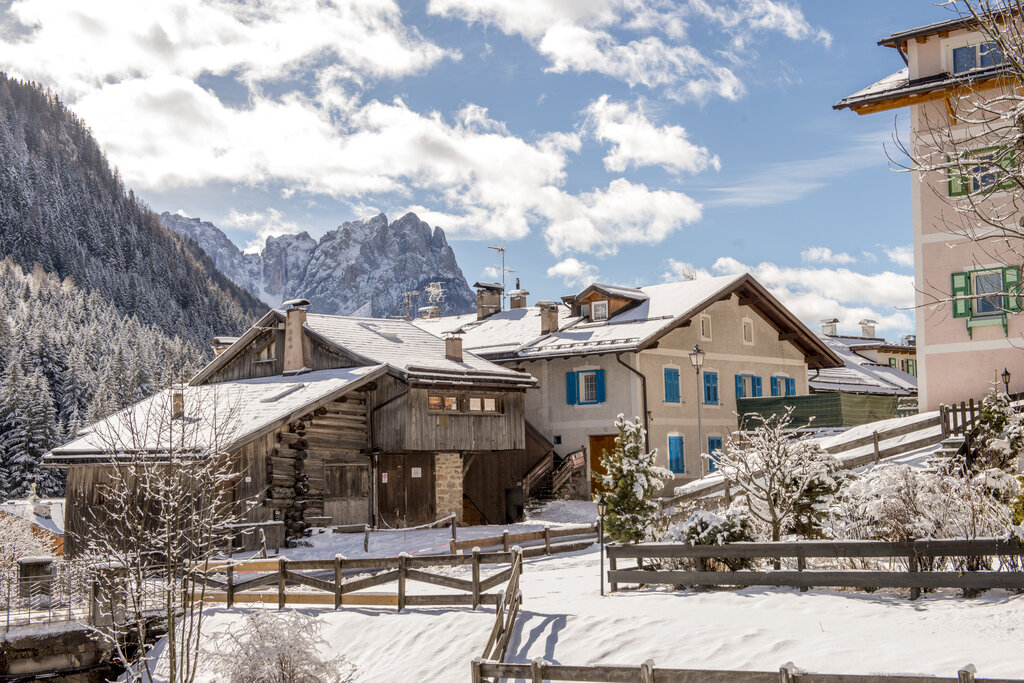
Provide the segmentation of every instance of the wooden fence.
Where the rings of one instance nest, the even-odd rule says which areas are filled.
[[[478,551],[468,555],[410,556],[405,554],[392,558],[347,559],[337,556],[331,560],[263,560],[211,563],[204,567],[207,590],[193,596],[204,601],[225,603],[230,608],[236,603],[277,603],[279,610],[287,604],[332,604],[337,609],[344,605],[395,605],[399,611],[408,606],[470,605],[475,609],[480,605],[498,605],[503,599],[501,594],[485,592],[515,578],[517,586],[521,565],[521,555],[514,549],[509,552],[482,553]],[[410,580],[462,591],[467,594],[409,595],[405,587]],[[463,579],[422,571],[431,567],[472,565],[472,579]],[[397,592],[384,594],[366,594],[359,591],[393,582],[397,582]],[[481,577],[481,566],[508,563],[509,567],[487,577]],[[382,570],[370,576],[343,577],[346,570]],[[314,592],[288,592],[288,586],[302,586]],[[255,577],[237,581],[237,573],[257,573]],[[275,586],[277,591],[255,591],[266,586]],[[304,572],[326,573],[329,578],[318,577]]]
[[[483,658],[500,662],[504,659],[522,600],[522,595],[519,585],[519,581],[522,569],[522,556],[517,553],[515,557],[506,589],[499,594],[500,598],[496,606],[495,622],[483,652]]]
[[[522,549],[523,556],[528,557],[580,550],[587,548],[597,541],[596,533],[599,526],[595,523],[584,527],[553,529],[545,525],[544,530],[511,534],[506,530],[499,536],[460,540],[453,538],[449,544],[450,553],[454,555],[458,552],[475,548],[484,548],[501,546],[506,553],[516,544],[543,540],[545,544]],[[577,536],[588,536],[593,534],[595,538],[572,543],[552,544],[552,539]]]
[[[799,671],[793,664],[784,665],[776,672],[705,670],[656,668],[651,659],[639,666],[577,666],[555,665],[539,660],[524,664],[509,664],[477,658],[472,663],[472,682],[479,683],[487,679],[521,679],[538,683],[545,681],[569,681],[599,683],[923,683],[1022,683],[1023,679],[977,678],[974,666],[968,665],[958,671],[955,677],[938,677],[895,674],[852,675],[811,673]]]
[[[965,561],[953,570],[922,571],[927,565],[923,560],[931,558],[980,558],[984,557],[1021,558],[1024,554],[1024,544],[1018,540],[996,539],[955,540],[923,540],[902,542],[862,541],[809,541],[704,545],[666,544],[612,545],[607,548],[609,562],[608,581],[613,592],[621,583],[693,586],[789,586],[804,590],[815,587],[911,588],[911,599],[917,599],[922,588],[1003,589],[1024,590],[1024,571],[964,571]],[[684,559],[706,559],[741,558],[778,562],[783,558],[796,558],[797,570],[772,570],[706,571],[650,568],[643,566],[644,559]],[[888,571],[841,569],[806,569],[807,558],[904,559],[907,565],[907,571]],[[638,566],[634,569],[618,569],[618,561],[633,558]]]

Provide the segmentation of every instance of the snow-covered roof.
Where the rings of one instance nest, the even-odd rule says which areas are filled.
[[[184,387],[184,418],[172,418],[172,390],[165,390],[92,425],[75,440],[55,449],[44,457],[44,462],[54,464],[71,464],[124,454],[144,452],[157,455],[169,452],[194,451],[198,453],[233,450],[324,403],[361,386],[384,374],[388,368],[381,365],[316,371],[296,376],[274,376]]]
[[[944,72],[927,77],[911,80],[907,68],[902,69],[853,94],[842,99],[832,106],[837,110],[848,108],[856,110],[864,105],[911,96],[920,96],[958,86],[971,85],[1009,74],[1010,68],[1005,63],[990,67],[975,69],[963,74],[949,75]]]
[[[559,330],[541,336],[540,312],[537,307],[504,311],[478,321],[472,315],[414,321],[417,326],[438,336],[460,329],[464,332],[464,347],[484,357],[497,360],[538,358],[638,350],[642,349],[719,299],[741,291],[772,320],[774,325],[798,332],[796,343],[800,345],[812,367],[840,365],[838,357],[748,274],[707,278],[635,288],[615,288],[639,303],[614,314],[608,321],[594,321],[580,317],[571,317],[564,307],[559,309]],[[611,285],[592,285],[582,292],[595,288],[610,291]]]
[[[15,499],[6,501],[0,504],[0,513],[5,513],[25,520],[55,535],[62,536],[64,532],[64,510],[65,500],[61,498],[41,498],[39,499]]]
[[[855,352],[852,348],[865,345],[865,339],[858,337],[847,337],[818,335],[844,362],[844,367],[836,368],[826,368],[809,373],[809,385],[812,391],[822,392],[835,391],[858,393],[897,395],[915,395],[917,391],[917,378],[901,370],[874,361]],[[876,343],[872,348],[878,348]]]

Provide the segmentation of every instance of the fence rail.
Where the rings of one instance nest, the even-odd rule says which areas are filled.
[[[522,679],[539,683],[543,681],[570,681],[596,683],[898,683],[1022,683],[1023,679],[977,678],[975,667],[968,665],[958,671],[955,677],[944,677],[892,674],[853,675],[845,674],[827,674],[803,672],[791,664],[784,665],[776,672],[679,669],[656,668],[651,659],[638,666],[578,666],[554,665],[539,659],[527,664],[508,664],[479,658],[472,661],[472,682],[477,683],[489,678]]]
[[[543,530],[513,534],[505,531],[499,536],[495,536],[470,539],[459,541],[453,538],[449,544],[449,550],[453,555],[461,551],[472,549],[501,546],[506,553],[515,545],[522,543],[544,540],[544,546],[530,547],[523,549],[523,556],[528,557],[583,549],[595,543],[599,524],[596,523],[582,527],[555,529],[545,526]],[[595,539],[574,543],[553,544],[551,539],[580,536],[588,536],[594,533]]]
[[[469,555],[410,556],[405,554],[392,558],[345,559],[339,555],[329,560],[255,560],[239,562],[211,562],[203,567],[206,590],[193,596],[206,602],[225,603],[229,609],[237,602],[277,603],[279,610],[290,604],[333,604],[336,610],[344,605],[393,605],[400,611],[407,606],[470,605],[475,609],[482,604],[499,604],[500,595],[486,592],[508,581],[521,570],[521,558],[517,548],[509,552],[483,553],[476,551]],[[452,594],[408,595],[407,582],[419,582],[466,592]],[[427,572],[425,568],[460,566],[471,565],[472,579],[465,579]],[[396,593],[359,593],[365,589],[397,582]],[[510,567],[486,577],[481,577],[481,566],[507,563]],[[344,577],[345,570],[381,570],[369,576]],[[287,588],[300,586],[313,591],[289,592]],[[258,574],[254,577],[237,580],[236,574]],[[276,587],[274,591],[255,591],[268,586]],[[305,572],[324,572],[327,577],[313,575]]]
[[[968,571],[972,559],[988,557],[1024,558],[1024,544],[1017,539],[979,539],[922,540],[902,542],[860,541],[812,541],[757,543],[734,543],[722,545],[648,544],[628,546],[613,545],[607,548],[609,563],[608,579],[612,590],[617,590],[620,583],[696,586],[790,586],[806,590],[811,587],[911,588],[911,599],[917,599],[922,588],[1003,589],[1024,590],[1024,571]],[[643,566],[643,559],[681,559],[685,558],[701,560],[737,558],[779,561],[783,558],[796,558],[797,570],[767,570],[709,571],[702,570],[662,569]],[[885,571],[846,569],[806,569],[807,558],[901,559],[906,561],[907,571]],[[926,571],[925,558],[966,558],[947,567],[947,571]],[[618,569],[618,560],[636,559],[637,569]]]

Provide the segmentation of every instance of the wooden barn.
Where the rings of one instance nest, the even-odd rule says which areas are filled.
[[[460,521],[512,522],[522,511],[517,505],[523,475],[536,463],[538,445],[527,441],[524,416],[526,391],[537,383],[531,376],[463,353],[459,336],[440,339],[404,321],[307,314],[304,299],[286,303],[287,310],[271,310],[241,337],[221,346],[215,359],[185,386],[169,389],[88,428],[78,439],[50,452],[45,462],[67,469],[68,553],[76,553],[77,539],[88,533],[89,507],[102,500],[115,450],[159,455],[164,429],[140,430],[140,425],[169,420],[192,426],[197,446],[229,453],[235,464],[234,497],[249,523],[283,520],[289,536],[301,535],[309,526],[351,524],[414,526],[454,513]]]

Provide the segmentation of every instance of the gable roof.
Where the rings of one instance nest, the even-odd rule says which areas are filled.
[[[441,382],[449,381],[503,384],[525,387],[534,385],[537,381],[530,375],[497,365],[466,351],[460,363],[446,358],[444,341],[405,320],[350,317],[308,313],[304,329],[310,337],[361,365],[385,365],[389,374],[406,381]],[[223,368],[262,331],[285,321],[285,314],[276,308],[268,313],[230,347],[198,373],[189,383],[196,385],[205,383],[218,371]]]
[[[571,317],[560,309],[559,331],[540,336],[539,312],[536,308],[505,311],[480,321],[461,325],[465,332],[464,347],[493,360],[527,359],[635,351],[650,347],[671,330],[686,324],[696,315],[717,301],[738,295],[776,329],[793,335],[790,341],[803,351],[810,367],[841,367],[842,360],[748,273],[737,275],[708,278],[636,288],[631,290],[644,298],[637,305],[622,310],[606,321],[592,321],[579,317]],[[419,321],[415,323],[436,334],[454,329],[444,329],[443,318],[436,321]]]
[[[146,453],[158,456],[172,450],[203,455],[212,450],[230,452],[326,403],[362,386],[386,373],[386,365],[316,371],[296,376],[274,376],[184,387],[184,419],[171,420],[171,390],[164,390],[88,427],[74,441],[54,449],[44,457],[44,464],[81,464],[100,460],[106,462],[120,454]]]
[[[854,349],[866,347],[877,348],[884,345],[872,344],[866,345],[863,337],[819,336],[843,361],[845,366],[837,368],[826,368],[814,373],[809,373],[809,385],[812,391],[821,392],[838,391],[854,393],[883,394],[903,396],[917,394],[917,378],[899,369],[873,361],[857,353]]]

